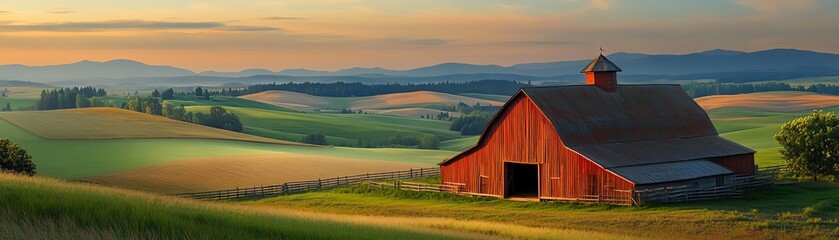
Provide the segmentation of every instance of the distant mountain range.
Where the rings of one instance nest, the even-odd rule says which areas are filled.
[[[508,66],[447,63],[406,70],[392,70],[380,68],[352,68],[335,71],[319,71],[303,69],[287,69],[276,72],[264,69],[250,69],[237,72],[221,72],[211,71],[196,73],[189,70],[170,66],[154,66],[131,60],[115,60],[104,62],[83,61],[71,64],[44,66],[0,65],[0,79],[52,83],[75,83],[91,81],[99,83],[128,83],[163,84],[176,82],[180,84],[250,84],[268,81],[355,81],[375,83],[396,82],[461,81],[485,79],[534,80],[551,80],[562,81],[579,79],[579,70],[591,60],[585,60],[538,63],[527,63]],[[783,78],[835,75],[839,75],[839,55],[835,54],[792,49],[774,49],[754,52],[745,52],[726,50],[716,50],[680,55],[658,55],[635,53],[616,53],[607,56],[624,70],[621,74],[626,80],[663,79],[715,79],[723,81],[751,81],[755,79],[771,80]]]

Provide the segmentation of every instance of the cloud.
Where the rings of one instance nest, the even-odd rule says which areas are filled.
[[[10,11],[0,11],[0,14],[5,14],[12,13]]]
[[[752,9],[760,13],[776,13],[780,11],[789,11],[802,10],[815,9],[817,4],[814,0],[737,0],[738,3],[744,6]]]
[[[562,45],[575,44],[579,44],[579,42],[570,41],[562,40],[537,40],[535,41],[517,41],[499,42],[495,42],[487,44],[489,45],[493,45],[514,46],[549,46]]]
[[[267,17],[259,18],[261,20],[304,20],[307,18],[297,17],[288,17],[275,16],[271,17]]]
[[[55,14],[65,14],[76,13],[76,11],[68,10],[54,10],[56,11],[51,11],[46,13]]]
[[[396,45],[402,45],[425,46],[435,46],[444,45],[448,43],[449,42],[443,39],[386,39],[385,42]]]
[[[85,22],[68,22],[50,23],[28,24],[0,24],[0,32],[44,31],[47,32],[79,32],[96,31],[115,30],[136,29],[159,30],[186,29],[212,29],[226,31],[276,31],[280,28],[253,26],[229,26],[220,22],[190,22],[168,21],[121,20],[111,20],[109,21]]]
[[[611,3],[607,0],[591,0],[591,7],[595,9],[605,11],[610,9],[611,7]]]
[[[271,27],[255,26],[228,26],[221,29],[223,29],[229,31],[282,31],[282,29],[278,28]]]

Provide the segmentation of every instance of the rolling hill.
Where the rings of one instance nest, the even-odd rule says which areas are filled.
[[[762,93],[757,93],[730,95],[719,95],[696,98],[695,101],[706,110],[710,110],[724,108],[746,108],[758,110],[788,112],[830,107],[839,105],[839,96],[824,95],[806,92],[764,92]]]
[[[348,97],[344,98],[336,97],[323,97],[293,92],[283,91],[268,91],[238,97],[241,98],[261,102],[304,111],[311,111],[317,109],[338,109],[347,108],[369,110],[391,110],[407,108],[422,108],[447,106],[456,104],[462,102],[472,105],[479,103],[484,106],[488,105],[499,106],[503,105],[503,102],[494,100],[427,91],[421,91],[401,93],[386,94],[364,97]],[[414,113],[407,116],[419,116]]]
[[[169,138],[184,139],[216,139],[268,143],[302,145],[298,143],[254,136],[170,119],[163,117],[130,111],[118,108],[84,108],[80,109],[55,110],[47,111],[24,111],[0,113],[0,118],[44,138],[52,140],[94,140],[117,139],[165,139]]]
[[[54,179],[0,174],[0,231],[3,239],[306,239],[366,239],[372,237],[394,239],[458,239],[467,238],[484,239],[492,235],[465,231],[456,226],[441,227],[430,224],[410,223],[407,219],[393,218],[366,218],[362,216],[346,216],[334,214],[320,214],[295,211],[278,211],[263,207],[194,201],[87,184],[69,183]],[[489,227],[486,231],[499,231]]]
[[[399,170],[403,168],[430,167],[451,155],[452,151],[384,148],[371,149],[332,147],[314,147],[220,130],[174,121],[163,118],[116,109],[101,109],[94,108],[52,111],[14,112],[0,114],[0,133],[26,149],[33,157],[39,175],[66,179],[93,180],[101,184],[163,192],[184,191],[189,192],[202,190],[275,184],[291,179],[329,177],[360,173]],[[40,133],[55,139],[48,139],[33,133]],[[171,172],[170,168],[184,170],[180,172]],[[196,179],[206,179],[204,183],[196,183]]]

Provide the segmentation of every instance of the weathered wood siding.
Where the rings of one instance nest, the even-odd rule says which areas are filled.
[[[579,198],[583,195],[614,195],[615,190],[630,190],[633,184],[605,170],[584,157],[564,147],[553,126],[531,100],[520,94],[507,105],[487,131],[479,146],[457,159],[441,166],[441,177],[443,182],[464,183],[468,192],[504,197],[504,162],[539,163],[540,197],[570,198]],[[590,192],[593,188],[597,192]]]
[[[713,162],[718,164],[732,171],[736,174],[741,175],[754,175],[755,168],[754,159],[754,154],[752,153],[750,154],[745,154],[722,157],[711,159]]]

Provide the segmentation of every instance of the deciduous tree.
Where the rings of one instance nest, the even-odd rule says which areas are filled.
[[[796,174],[811,174],[815,182],[821,175],[835,174],[839,165],[839,118],[834,112],[824,112],[817,110],[807,116],[798,118],[784,124],[779,132],[774,137],[780,144],[783,148],[780,151],[784,160],[786,160],[786,168],[790,171]]]

